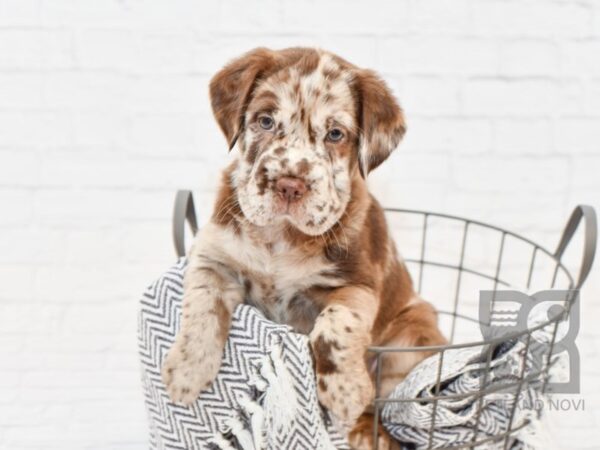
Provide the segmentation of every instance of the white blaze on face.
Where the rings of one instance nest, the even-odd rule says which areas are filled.
[[[353,137],[356,132],[355,107],[350,85],[351,74],[342,70],[328,54],[322,54],[315,70],[307,74],[300,74],[298,67],[290,67],[264,80],[256,89],[247,111],[245,118],[246,127],[241,145],[243,153],[239,158],[239,165],[234,177],[239,203],[246,219],[259,226],[271,225],[288,221],[305,234],[316,235],[324,233],[336,223],[342,215],[350,198],[350,170],[351,154],[354,149]],[[299,200],[288,204],[280,199],[274,191],[275,182],[284,175],[303,179],[308,189],[305,195]],[[327,134],[333,126],[343,130],[346,142],[335,144],[325,142]],[[255,119],[264,112],[274,119],[274,129],[270,131],[263,130]],[[260,100],[261,94],[272,102],[271,106],[266,112]]]

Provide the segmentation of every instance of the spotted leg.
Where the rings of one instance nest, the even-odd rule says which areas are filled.
[[[202,389],[206,388],[215,378],[220,366],[223,351],[230,326],[232,313],[235,307],[243,301],[243,288],[217,264],[212,263],[201,257],[192,257],[184,279],[184,293],[181,329],[163,364],[162,377],[172,401],[188,405],[194,402]]]
[[[330,410],[338,421],[350,429],[372,400],[373,394],[373,384],[368,371],[365,358],[366,349],[370,343],[370,333],[377,305],[374,295],[366,289],[355,287],[345,287],[336,290],[329,297],[329,301],[318,317],[310,335],[310,339],[314,355],[317,375],[318,395],[321,404]]]

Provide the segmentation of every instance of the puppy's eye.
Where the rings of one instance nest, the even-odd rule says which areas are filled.
[[[258,122],[261,128],[268,131],[273,129],[274,127],[274,121],[272,117],[265,115],[263,115],[258,118]]]
[[[332,128],[328,133],[326,139],[331,142],[338,142],[344,137],[344,133],[338,128]]]

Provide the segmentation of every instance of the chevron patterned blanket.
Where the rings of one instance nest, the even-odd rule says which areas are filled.
[[[349,449],[345,440],[338,432],[318,403],[312,362],[307,337],[293,332],[288,327],[268,321],[253,307],[241,304],[235,311],[219,374],[210,388],[202,392],[196,403],[187,408],[170,402],[161,379],[160,370],[163,359],[173,343],[180,324],[181,303],[183,294],[183,276],[187,262],[183,258],[147,289],[142,298],[138,330],[143,385],[150,428],[150,449],[219,449],[270,450],[291,449],[322,450]]]
[[[186,261],[183,257],[146,290],[141,300],[138,333],[143,385],[150,428],[149,440],[151,450],[173,449],[178,450],[212,449],[275,450],[287,449],[302,450],[349,450],[348,444],[319,405],[311,356],[307,337],[293,332],[289,327],[271,322],[250,305],[240,305],[235,311],[219,374],[210,388],[202,392],[195,404],[185,407],[171,403],[159,374],[162,362],[173,343],[180,324],[183,283]],[[453,400],[452,394],[479,391],[482,371],[481,352],[463,350],[447,350],[442,374],[443,386],[439,394],[450,397],[439,402],[436,412],[436,426],[431,434],[430,429],[433,407],[431,402],[390,403],[382,410],[382,423],[406,450],[430,447],[438,448],[471,442],[475,420],[479,421],[480,437],[499,435],[508,428],[510,419],[514,429],[527,421],[534,421],[532,413],[540,399],[539,387],[534,384],[523,386],[519,406],[511,420],[510,415],[514,402],[514,393],[499,391],[485,399],[480,417],[476,419],[478,404],[470,398]],[[400,399],[433,396],[439,358],[434,356],[421,362],[390,396]],[[524,346],[522,340],[506,344],[494,356],[489,379],[494,386],[512,379]],[[528,426],[509,447],[513,449],[552,448],[547,442],[540,446],[540,431]],[[526,375],[535,370],[535,361],[530,359],[526,368]]]
[[[389,398],[403,399],[422,398],[422,402],[415,401],[387,403],[382,412],[382,423],[393,437],[412,449],[439,448],[464,445],[473,441],[490,440],[484,448],[492,450],[507,448],[520,450],[551,447],[547,441],[537,410],[544,400],[540,371],[545,363],[551,333],[547,330],[540,330],[528,348],[525,343],[525,338],[514,339],[503,343],[495,348],[467,348],[446,350],[441,371],[440,398],[436,408],[430,399],[435,395],[440,356],[434,355],[418,364],[392,393]],[[505,447],[503,439],[493,440],[493,436],[500,436],[510,429],[518,431],[515,437],[509,438],[509,446]],[[515,383],[519,378],[521,371],[528,381],[522,384],[516,405]],[[482,397],[473,396],[481,391],[483,385],[489,393]],[[486,371],[487,351],[491,352],[490,369]],[[431,429],[432,417],[435,413],[435,426]]]

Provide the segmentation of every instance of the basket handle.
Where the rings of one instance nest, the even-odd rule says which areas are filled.
[[[175,202],[172,220],[172,226],[173,240],[176,253],[178,257],[182,257],[186,254],[185,247],[185,225],[186,219],[189,224],[193,234],[196,234],[198,228],[195,208],[192,191],[188,190],[178,190],[176,194]]]
[[[593,207],[586,205],[577,205],[573,211],[566,225],[554,255],[559,262],[563,255],[578,227],[583,218],[585,226],[584,233],[584,240],[582,261],[579,276],[573,289],[578,289],[582,286],[589,274],[592,267],[596,251],[598,230],[596,213]]]

